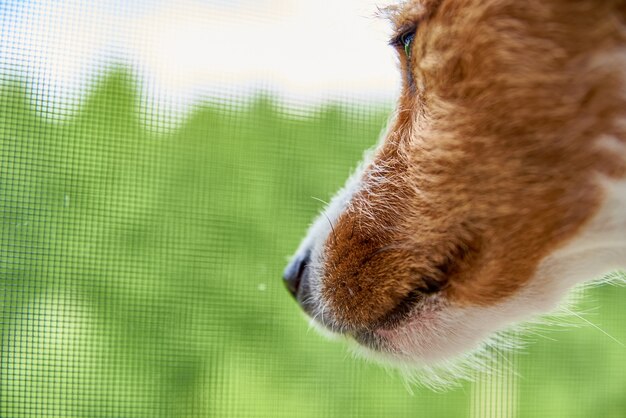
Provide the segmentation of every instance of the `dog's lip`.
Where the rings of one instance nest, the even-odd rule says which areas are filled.
[[[350,334],[350,335],[356,342],[365,347],[378,352],[385,352],[389,351],[391,342],[375,331],[363,331],[357,332]]]
[[[372,329],[362,330],[346,333],[361,345],[377,352],[395,353],[399,351],[396,346],[394,337],[402,333],[404,328],[414,321],[419,320],[419,313],[414,310],[410,314],[404,315],[402,319],[389,324],[383,325]]]
[[[312,320],[322,329],[324,333],[328,332],[333,335],[346,337],[353,340],[362,346],[378,352],[385,352],[396,351],[393,347],[393,339],[391,338],[394,334],[396,329],[402,327],[412,319],[409,316],[402,321],[394,323],[393,326],[379,326],[374,328],[362,329],[353,329],[345,327],[327,318],[317,316],[313,317],[307,313]]]
[[[419,335],[423,333],[427,335],[440,320],[438,302],[432,302],[424,305],[423,302],[413,307],[409,313],[400,320],[391,324],[381,326],[370,329],[348,333],[358,344],[377,352],[390,354],[402,357],[406,356],[407,344],[406,336],[415,334]]]
[[[335,334],[350,337],[359,343],[373,349],[380,348],[389,348],[388,338],[398,331],[395,330],[403,327],[410,322],[415,320],[414,315],[420,315],[416,312],[408,313],[392,322],[390,321],[381,322],[373,327],[356,329],[336,322],[331,317],[318,315],[314,317],[310,312],[305,309],[305,312],[317,323],[330,332]]]

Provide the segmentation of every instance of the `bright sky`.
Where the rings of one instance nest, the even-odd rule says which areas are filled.
[[[340,100],[392,100],[397,91],[399,80],[395,57],[387,43],[389,32],[387,21],[374,17],[377,6],[386,1],[364,0],[96,0],[4,0],[0,0],[0,74],[9,70],[28,75],[30,80],[41,86],[52,103],[60,103],[79,96],[104,69],[115,63],[126,63],[135,70],[144,84],[144,92],[163,105],[185,107],[204,97],[239,96],[242,92],[269,90],[278,93],[286,100],[306,103],[329,99]]]

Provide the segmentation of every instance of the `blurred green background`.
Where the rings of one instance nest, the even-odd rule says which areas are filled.
[[[74,116],[62,120],[34,110],[36,95],[17,80],[0,84],[0,417],[454,417],[477,416],[560,417],[626,417],[626,349],[581,320],[576,328],[538,326],[525,338],[530,344],[514,358],[517,376],[508,413],[499,411],[497,404],[499,384],[468,384],[441,394],[416,387],[411,395],[397,375],[350,356],[342,344],[328,342],[307,327],[307,322],[280,282],[282,269],[322,204],[311,197],[328,199],[342,183],[368,146],[374,145],[391,109],[386,104],[363,106],[332,103],[295,115],[269,95],[206,102],[194,109],[176,129],[158,132],[147,128],[149,118],[130,73],[119,67],[100,77]],[[606,286],[588,290],[578,307],[585,316],[621,342],[626,341],[626,289]]]

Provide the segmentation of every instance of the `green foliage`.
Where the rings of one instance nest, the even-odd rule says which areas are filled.
[[[345,347],[326,341],[307,329],[306,321],[281,284],[282,268],[321,205],[311,197],[326,199],[340,186],[365,149],[374,143],[385,122],[387,109],[327,105],[304,116],[288,115],[278,102],[265,95],[244,101],[208,102],[196,108],[177,128],[162,134],[146,128],[144,121],[153,114],[143,109],[133,81],[126,71],[116,70],[99,82],[73,118],[51,119],[33,110],[33,96],[18,82],[0,86],[0,362],[0,417],[381,417],[404,416],[461,417],[469,411],[471,386],[439,395],[424,390],[410,396],[397,376],[345,355]],[[623,416],[626,387],[626,351],[594,330],[545,331],[559,342],[542,339],[520,361],[520,416],[582,417],[587,416]],[[626,334],[620,320],[625,315],[624,291],[614,288],[593,291],[601,310],[595,321],[624,342]]]

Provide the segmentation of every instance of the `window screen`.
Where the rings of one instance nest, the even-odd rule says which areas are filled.
[[[242,0],[236,1],[10,0],[0,2],[0,417],[345,417],[626,417],[626,309],[624,288],[605,286],[576,293],[575,312],[510,335],[527,345],[516,352],[493,348],[493,374],[475,372],[474,380],[441,393],[405,384],[397,374],[348,355],[344,345],[327,341],[308,328],[305,318],[281,284],[281,271],[314,216],[348,175],[366,149],[375,143],[392,109],[398,82],[393,56],[386,45],[385,23],[373,18],[376,3],[366,1]]]

